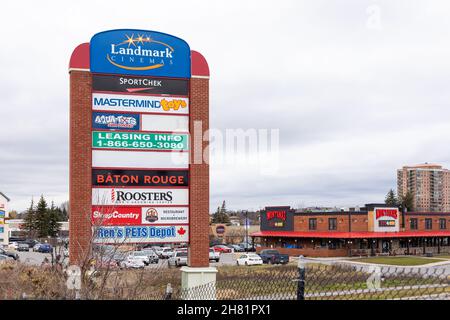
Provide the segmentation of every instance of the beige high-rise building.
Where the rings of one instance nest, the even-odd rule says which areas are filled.
[[[419,212],[450,212],[450,170],[444,168],[440,165],[427,163],[413,166],[403,166],[403,168],[397,170],[397,185],[398,195],[401,196],[405,195],[408,190],[414,195],[414,211]]]

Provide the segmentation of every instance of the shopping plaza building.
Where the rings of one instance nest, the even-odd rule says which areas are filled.
[[[330,212],[302,212],[294,210],[289,207],[267,207],[261,211],[260,220],[260,231],[251,234],[254,240],[262,245],[258,250],[266,248],[277,248],[281,253],[318,257],[393,255],[416,255],[450,253],[449,241],[450,237],[450,212],[401,212],[397,207],[389,207],[384,204],[366,204],[365,207],[353,210]]]

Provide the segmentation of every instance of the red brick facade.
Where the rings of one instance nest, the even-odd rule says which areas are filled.
[[[90,251],[91,227],[90,217],[91,207],[91,164],[92,160],[91,149],[91,131],[92,81],[90,72],[84,71],[70,71],[70,158],[69,179],[70,215],[69,223],[70,263],[75,264],[81,264],[88,256]]]
[[[190,97],[190,119],[191,149],[190,182],[190,245],[188,265],[192,267],[209,267],[209,159],[202,157],[209,143],[208,141],[203,141],[203,137],[209,128],[209,79],[197,78],[193,77],[191,80]],[[201,132],[197,132],[193,127],[198,127],[201,123]]]
[[[265,229],[261,226],[261,231],[252,234],[262,246],[259,250],[266,248],[274,248],[291,255],[299,255],[321,257],[355,255],[398,254],[423,254],[427,252],[442,253],[450,252],[450,213],[428,213],[408,212],[404,214],[399,214],[398,218],[399,232],[387,232],[375,231],[371,228],[369,219],[374,217],[368,210],[340,212],[293,212],[288,214],[294,215],[292,227],[287,223],[277,231],[273,226]],[[411,219],[417,219],[416,228],[411,228]],[[403,215],[406,219],[403,225]],[[384,205],[375,205],[376,208]],[[426,225],[428,220],[428,229]]]

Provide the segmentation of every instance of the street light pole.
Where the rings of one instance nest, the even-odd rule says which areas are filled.
[[[243,211],[245,212],[245,223],[244,221],[245,227],[245,235],[246,233],[245,240],[246,243],[245,248],[245,252],[248,252],[248,243],[249,245],[248,240],[248,210]]]

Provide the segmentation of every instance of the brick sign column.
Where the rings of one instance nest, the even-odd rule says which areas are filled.
[[[70,220],[69,228],[70,234],[70,263],[82,265],[90,255],[93,236],[91,215],[93,208],[93,161],[92,157],[93,129],[92,117],[93,107],[93,75],[90,69],[90,43],[85,43],[78,46],[72,54],[69,65],[70,81]],[[189,147],[191,162],[189,169],[189,254],[188,263],[190,267],[209,267],[209,261],[209,165],[202,159],[194,159],[193,154],[195,147],[203,150],[196,150],[201,156],[208,142],[203,140],[203,135],[209,128],[209,71],[207,63],[203,56],[197,52],[191,50],[191,74],[189,94],[189,129],[191,136]],[[201,122],[201,132],[197,132],[196,124]],[[146,239],[138,239],[138,243],[146,243]],[[116,47],[111,49],[113,53],[120,52]],[[132,186],[124,186],[125,190],[132,190]],[[111,61],[119,63],[118,58]],[[118,205],[119,209],[126,207]],[[153,243],[154,239],[147,242]]]

